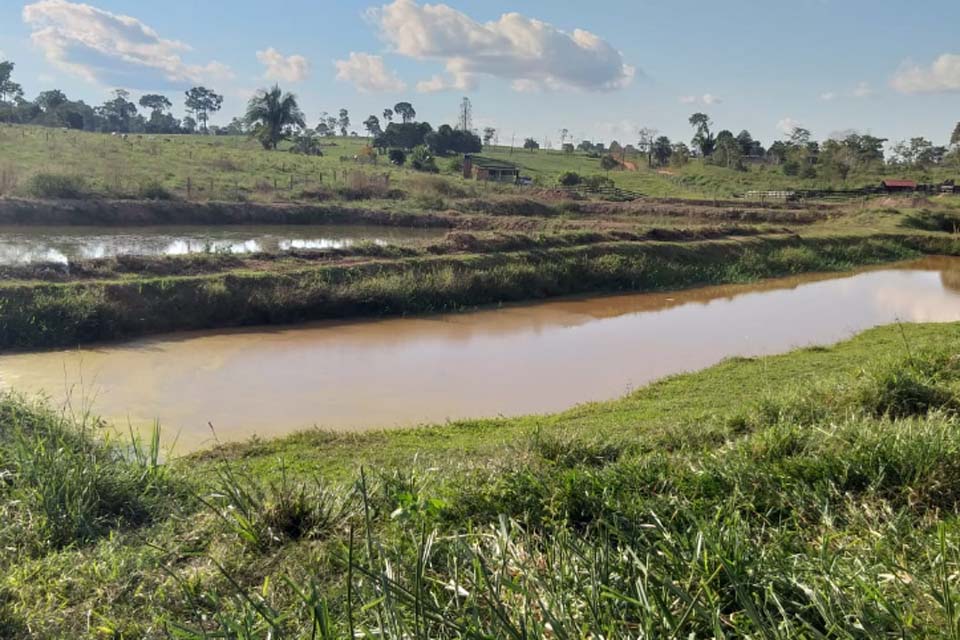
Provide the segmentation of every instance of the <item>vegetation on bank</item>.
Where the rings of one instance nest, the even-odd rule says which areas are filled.
[[[274,442],[239,445],[161,465],[154,445],[125,448],[96,440],[89,420],[76,421],[9,396],[0,400],[0,496],[6,512],[0,523],[0,637],[283,638],[785,637],[861,638],[952,635],[960,630],[958,491],[960,480],[958,324],[878,328],[836,347],[808,349],[773,358],[732,360],[697,374],[673,377],[614,402],[587,405],[557,416],[460,423],[441,427],[364,435],[309,433]]]
[[[0,348],[42,348],[188,329],[291,323],[328,318],[450,311],[481,305],[589,292],[647,291],[746,281],[775,276],[815,271],[839,271],[861,265],[905,259],[926,254],[958,255],[960,247],[954,237],[890,235],[886,236],[764,236],[688,242],[616,241],[587,236],[566,246],[550,235],[540,243],[514,239],[514,246],[490,240],[491,253],[473,252],[366,260],[341,264],[295,264],[293,268],[276,270],[242,268],[201,275],[139,276],[59,282],[0,282]]]

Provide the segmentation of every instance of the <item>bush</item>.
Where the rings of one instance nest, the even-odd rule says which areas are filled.
[[[421,145],[415,148],[411,154],[411,167],[416,170],[426,173],[438,173],[439,171],[434,158],[426,146]]]
[[[613,180],[603,175],[595,175],[584,178],[581,183],[589,189],[596,190],[615,186]]]
[[[84,199],[90,196],[85,180],[81,176],[50,173],[40,173],[35,175],[30,179],[27,188],[29,194],[38,198]]]
[[[563,186],[576,186],[582,183],[582,178],[577,172],[568,171],[561,174],[558,178],[558,183]]]
[[[168,201],[174,199],[174,195],[167,189],[158,182],[152,182],[143,187],[140,194],[143,199],[150,200],[161,200]]]
[[[391,149],[388,153],[388,157],[391,163],[398,166],[403,166],[406,162],[407,157],[405,152],[401,149]]]
[[[601,168],[606,171],[612,170],[620,167],[620,163],[611,155],[605,155],[600,159]]]

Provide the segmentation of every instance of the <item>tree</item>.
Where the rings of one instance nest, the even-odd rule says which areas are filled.
[[[393,109],[385,108],[382,114],[384,119],[388,124],[392,122],[394,114]]]
[[[341,134],[341,136],[346,137],[351,123],[349,116],[348,110],[344,108],[341,108],[338,115],[337,124]]]
[[[956,145],[960,145],[960,122],[958,122],[955,127],[952,133],[950,140],[950,145],[952,146]],[[2,80],[2,74],[0,74],[0,80]]]
[[[186,133],[191,134],[195,132],[197,125],[196,120],[192,117],[188,115],[183,120],[181,124],[182,130]]]
[[[371,137],[376,137],[382,134],[382,131],[379,118],[374,115],[370,115],[363,123],[363,125]]]
[[[121,89],[114,90],[114,98],[105,102],[102,106],[97,109],[97,115],[103,118],[106,131],[125,133],[131,131],[131,121],[137,114],[137,110],[136,105],[128,100],[130,95],[128,91]]]
[[[665,136],[659,136],[653,143],[651,149],[651,156],[656,162],[657,166],[665,166],[670,160],[673,150],[670,139]]]
[[[202,86],[191,88],[186,93],[185,106],[188,111],[193,114],[196,119],[200,124],[200,130],[204,133],[208,132],[208,125],[209,115],[220,110],[223,100],[223,96],[217,94],[213,91]]]
[[[805,146],[809,144],[812,136],[811,132],[807,129],[800,127],[794,127],[789,135],[789,139],[790,143],[798,147]]]
[[[390,123],[382,134],[374,139],[373,146],[383,149],[390,148],[412,149],[425,144],[426,136],[432,132],[432,127],[427,123]]]
[[[562,150],[564,154],[571,155],[575,152],[575,147],[573,143],[564,143],[562,146]]]
[[[406,124],[415,121],[417,115],[415,110],[409,102],[400,102],[395,105],[393,110],[395,114],[401,117],[402,123]]]
[[[41,92],[34,102],[45,112],[50,112],[56,109],[62,105],[68,102],[68,97],[61,91],[55,89]]]
[[[537,151],[540,147],[539,143],[535,139],[527,137],[524,142],[523,148],[532,152]]]
[[[248,103],[245,120],[252,128],[251,135],[259,140],[265,149],[276,149],[279,141],[289,138],[295,127],[305,128],[305,124],[303,114],[298,105],[295,95],[283,92],[277,84],[272,89],[259,91]]]
[[[680,167],[688,163],[691,154],[689,149],[685,143],[681,142],[677,142],[672,146],[672,150],[670,158],[670,164],[676,167]]]
[[[163,113],[172,108],[172,102],[163,95],[155,94],[144,94],[139,101],[140,106],[153,112]]]
[[[483,133],[483,143],[485,146],[489,146],[496,136],[496,129],[492,127],[485,127]]]
[[[710,130],[711,122],[710,118],[706,114],[698,112],[692,115],[689,119],[689,123],[695,130],[695,134],[692,140],[692,145],[698,149],[704,158],[708,157],[713,153],[716,142],[714,137]]]
[[[23,94],[22,88],[20,84],[13,82],[11,77],[16,64],[11,61],[2,61],[0,64],[0,102],[14,102],[22,98]]]
[[[658,131],[648,127],[643,127],[638,132],[638,141],[637,148],[640,154],[648,158],[648,165],[652,165],[652,159],[653,145],[656,139]]]
[[[743,130],[737,135],[736,139],[740,147],[741,154],[746,157],[761,157],[764,153],[764,149],[761,143],[753,138],[749,131]]]
[[[401,149],[391,149],[388,154],[390,162],[398,166],[403,166],[406,161],[406,153]]]
[[[742,161],[742,156],[741,145],[737,138],[729,130],[724,130],[716,135],[715,151],[710,159],[716,164],[730,168],[741,170],[745,168]]]
[[[445,156],[451,153],[478,153],[482,150],[481,139],[475,134],[466,130],[454,129],[448,125],[441,125],[437,131],[426,135],[424,141],[432,153],[438,156]]]
[[[566,127],[559,130],[561,145],[561,149],[565,145],[567,138],[570,137],[569,131]]]

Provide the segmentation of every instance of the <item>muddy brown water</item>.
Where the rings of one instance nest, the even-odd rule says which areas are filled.
[[[187,451],[211,445],[210,422],[223,442],[281,435],[313,426],[338,430],[406,426],[461,418],[553,412],[584,402],[614,398],[665,375],[704,368],[728,357],[773,354],[802,346],[835,342],[872,326],[894,322],[960,321],[960,259],[932,259],[847,275],[821,275],[772,280],[753,285],[709,287],[678,292],[569,299],[450,315],[344,322],[323,322],[298,327],[185,333],[70,351],[0,356],[0,386],[42,394],[76,412],[89,408],[117,425],[147,425],[157,418],[168,432],[179,432],[178,451]]]
[[[0,226],[0,266],[44,262],[66,263],[81,259],[108,258],[123,255],[169,256],[202,253],[233,253],[237,254],[284,251],[294,249],[319,249],[346,248],[363,241],[381,244],[396,244],[441,238],[447,230],[398,227],[321,225],[287,226],[238,225],[234,226],[191,226],[121,227],[16,227]]]

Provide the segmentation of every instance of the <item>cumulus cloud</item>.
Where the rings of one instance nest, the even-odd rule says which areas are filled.
[[[405,83],[393,72],[387,69],[382,57],[365,53],[351,52],[347,60],[339,60],[334,63],[337,69],[337,79],[354,84],[357,89],[363,92],[396,92],[403,91],[406,87]]]
[[[215,60],[204,65],[186,64],[180,54],[192,50],[187,44],[161,37],[155,30],[133,17],[111,13],[89,5],[61,0],[39,0],[23,7],[22,19],[32,29],[31,40],[51,63],[64,70],[93,82],[138,89],[171,89],[207,79],[231,77],[229,68]]]
[[[369,12],[369,17],[379,28],[383,38],[397,54],[420,60],[436,60],[444,63],[448,78],[434,78],[419,83],[423,91],[433,91],[471,86],[478,75],[507,79],[518,90],[571,88],[590,91],[614,90],[625,86],[635,77],[636,69],[625,63],[621,54],[608,43],[590,32],[578,28],[569,34],[550,24],[515,13],[504,14],[496,21],[482,23],[444,4],[419,4],[414,0],[397,0]]]
[[[933,93],[960,91],[960,54],[945,53],[932,62],[929,66],[922,66],[908,61],[902,64],[891,80],[891,86],[896,90],[904,94]]]
[[[303,55],[293,55],[286,57],[272,47],[262,51],[256,51],[257,60],[266,67],[263,78],[274,80],[280,80],[288,82],[300,82],[308,77],[310,70],[310,62]]]
[[[701,96],[693,95],[682,96],[679,100],[683,104],[691,105],[696,104],[701,104],[707,106],[711,106],[723,102],[720,98],[710,93],[706,93]]]

